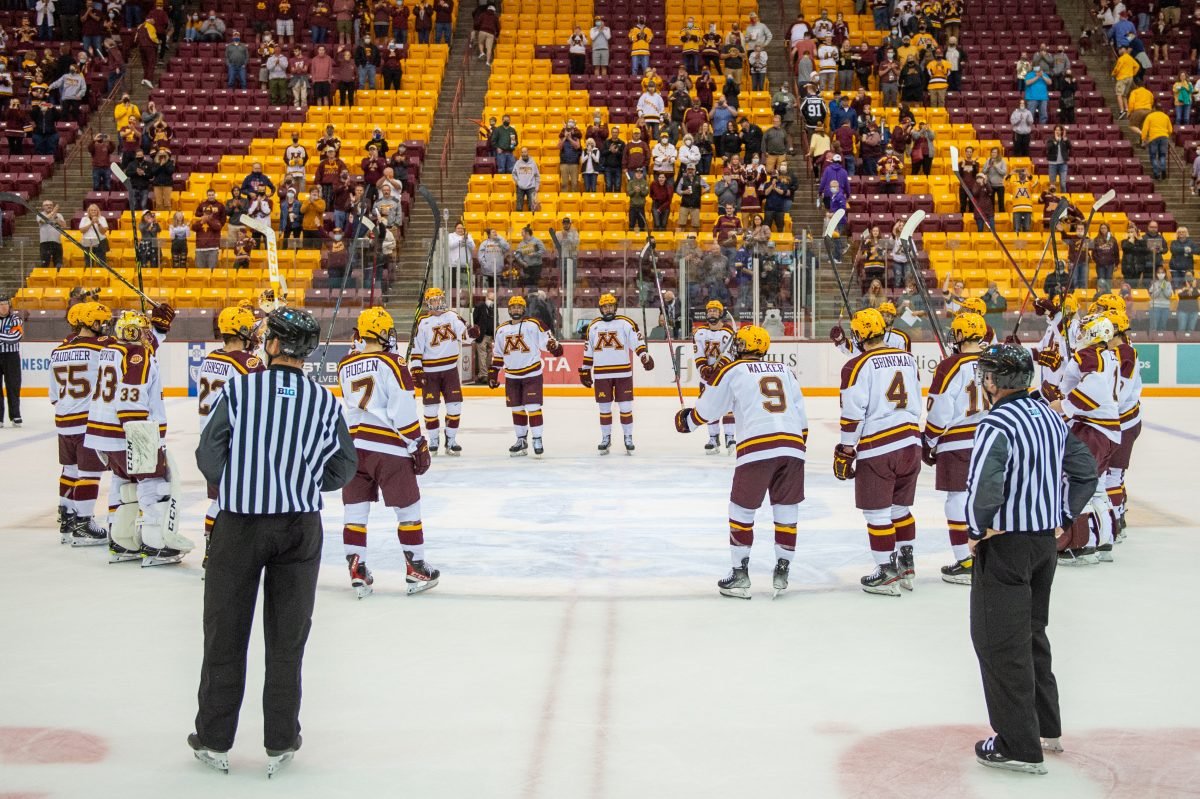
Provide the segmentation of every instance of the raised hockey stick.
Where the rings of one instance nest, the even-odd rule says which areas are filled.
[[[127,195],[127,203],[130,214],[132,227],[131,232],[135,255],[135,271],[137,279],[139,292],[144,296],[144,286],[142,266],[142,259],[138,255],[138,233],[136,213],[133,205],[131,183],[127,175],[117,162],[113,162],[110,166],[110,171],[125,188]],[[143,311],[146,309],[143,302]]]
[[[91,264],[104,269],[143,300],[156,308],[160,304],[147,295],[122,275],[93,253],[77,239],[60,226],[47,217],[38,209],[19,195],[9,192],[0,192],[0,203],[8,202],[20,205],[36,216],[41,222],[54,228],[62,238],[80,250]]]
[[[831,215],[823,232],[823,247],[839,289],[847,319],[853,318],[853,314],[845,285],[838,270],[837,262],[833,255],[832,240],[834,234],[845,216],[845,209],[839,209]]]
[[[909,267],[913,275],[915,284],[925,303],[936,340],[943,357],[948,357],[949,351],[936,310],[933,305],[922,274],[917,262],[918,258],[917,253],[912,237],[916,230],[923,221],[926,215],[923,210],[918,209],[909,218],[903,226],[898,237],[905,249]]]
[[[1074,277],[1079,266],[1086,256],[1086,247],[1089,240],[1090,230],[1095,214],[1115,197],[1116,193],[1114,189],[1110,189],[1100,197],[1096,199],[1086,218],[1081,245],[1069,272],[1066,291],[1070,292],[1074,287]]]
[[[263,236],[266,243],[267,260],[270,285],[277,298],[281,298],[288,293],[287,284],[280,271],[277,250],[277,235],[268,220],[243,216],[242,224]]]
[[[1057,205],[1051,215],[1049,225],[1050,234],[1045,243],[1034,273],[1033,281],[1035,288],[1047,254],[1050,248],[1054,233],[1059,223],[1069,208],[1069,204],[1064,198]],[[1028,303],[1031,297],[1037,301],[1036,289],[1027,293],[1022,301],[1012,333],[1008,339],[1015,341]]]
[[[350,276],[354,270],[356,256],[361,249],[358,245],[362,237],[375,228],[375,224],[364,212],[368,204],[367,196],[365,192],[363,198],[356,210],[356,221],[354,233],[349,241],[350,253],[340,289],[330,321],[316,374],[318,376],[322,375],[327,361],[329,348]]]
[[[420,317],[421,308],[424,302],[424,295],[428,287],[432,273],[433,261],[442,225],[441,212],[437,202],[432,193],[422,184],[417,191],[430,207],[434,221],[434,229],[427,258],[425,273],[418,294],[405,357],[406,361],[410,359]],[[494,314],[498,317],[499,297],[494,305]]]
[[[658,254],[653,236],[648,236],[646,245],[643,249],[641,255],[642,259],[649,258],[659,299],[665,322],[664,329],[669,349],[669,354],[674,375],[677,393],[682,408],[685,405],[681,384],[681,368],[671,332],[672,322],[670,311],[664,297],[659,269],[657,264]]]

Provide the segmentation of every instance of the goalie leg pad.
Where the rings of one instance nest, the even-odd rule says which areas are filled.
[[[158,424],[150,420],[137,420],[124,423],[126,443],[126,473],[130,475],[153,474],[158,472],[161,443]]]
[[[138,519],[139,511],[137,485],[114,476],[113,494],[120,498],[116,502],[116,509],[110,516],[109,535],[113,542],[127,550],[135,552],[141,548],[142,544],[138,528]]]

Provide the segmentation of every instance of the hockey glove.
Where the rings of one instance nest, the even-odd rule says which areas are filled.
[[[652,357],[648,353],[641,355],[641,361],[643,366],[646,371],[651,371],[654,367],[654,362]]]
[[[843,329],[840,325],[836,325],[830,329],[830,338],[833,344],[840,347],[847,345],[847,339]]]
[[[1055,313],[1052,302],[1048,299],[1038,298],[1034,300],[1033,305],[1035,312],[1038,316],[1048,315],[1052,315]]]
[[[411,366],[410,371],[415,389],[418,391],[422,390],[424,385],[424,372],[422,367],[418,366]]]
[[[155,330],[164,335],[169,332],[176,314],[175,309],[169,304],[164,302],[153,306],[149,318],[151,323]]]
[[[479,326],[475,325],[472,325],[467,328],[466,333],[467,338],[474,340],[478,340],[481,335],[481,330]]]
[[[415,474],[419,476],[427,472],[431,465],[432,459],[427,440],[424,436],[420,436],[416,441],[416,449],[410,453],[413,460],[413,466]]]
[[[499,385],[499,377],[498,370],[494,368],[490,368],[488,374],[488,385],[490,389],[496,389]]]
[[[561,343],[554,339],[549,339],[546,348],[550,354],[556,357],[562,356],[563,350]]]
[[[926,439],[922,439],[922,459],[926,465],[935,466],[937,462],[937,456],[935,447]]]
[[[845,445],[839,445],[835,447],[833,469],[835,477],[840,480],[849,480],[855,477],[855,471],[854,464],[856,457],[856,448]]]
[[[1062,355],[1055,349],[1048,349],[1046,350],[1039,350],[1036,355],[1036,359],[1037,363],[1053,371],[1057,371],[1060,367],[1062,363]]]
[[[1020,340],[1018,336],[1011,334],[1004,338],[1003,343],[1007,345],[1020,345]]]
[[[717,366],[706,364],[699,367],[699,372],[700,376],[703,381],[711,385],[712,380],[714,379],[718,371]]]
[[[581,385],[586,388],[591,389],[593,386],[593,377],[590,369],[581,367],[578,372]]]
[[[1058,387],[1047,382],[1043,382],[1040,391],[1041,397],[1045,402],[1050,403],[1061,400],[1064,396]]]
[[[692,413],[692,408],[681,408],[674,416],[675,427],[678,432],[686,434],[692,432],[689,422],[689,418]]]

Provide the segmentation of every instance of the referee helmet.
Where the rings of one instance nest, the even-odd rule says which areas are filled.
[[[305,310],[285,306],[272,311],[266,318],[267,328],[266,341],[278,340],[280,345],[280,354],[289,357],[301,359],[307,357],[319,344],[320,328],[314,317]]]
[[[1033,360],[1028,350],[1021,346],[1009,344],[997,344],[988,348],[981,353],[977,362],[977,370],[978,380],[981,384],[986,375],[991,375],[996,387],[1000,389],[1028,388],[1031,384],[1034,372]]]

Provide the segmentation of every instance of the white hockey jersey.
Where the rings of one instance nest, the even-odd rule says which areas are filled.
[[[446,310],[435,314],[431,313],[423,316],[419,320],[411,354],[412,367],[423,369],[428,372],[448,371],[457,367],[461,354],[463,343],[472,341],[466,336],[468,325],[457,313],[451,310]]]
[[[884,347],[856,357],[847,362],[842,371],[840,397],[841,408],[840,441],[842,445],[856,447],[860,459],[871,458],[919,444],[919,424],[921,412],[921,396],[919,372],[915,358],[909,353],[896,349]]]
[[[944,359],[935,370],[927,400],[927,413],[924,432],[925,441],[938,452],[972,450],[976,426],[988,412],[988,402],[981,388],[976,382],[978,353],[960,353]]]
[[[688,420],[690,429],[698,429],[732,411],[736,419],[737,465],[778,457],[805,458],[808,426],[803,396],[793,372],[780,362],[738,359],[724,366],[700,397]]]
[[[540,354],[546,350],[552,338],[541,322],[535,319],[523,318],[518,321],[509,321],[497,328],[495,332],[491,367],[498,370],[503,369],[508,377],[524,378],[537,376],[543,374],[543,363]]]
[[[1128,343],[1122,343],[1115,349],[1120,366],[1120,378],[1118,394],[1118,411],[1122,431],[1130,429],[1141,423],[1140,400],[1143,386],[1136,349]]]
[[[125,450],[124,424],[129,421],[152,420],[159,424],[160,439],[165,438],[167,427],[167,419],[162,393],[161,377],[154,347],[141,344],[127,344],[114,341],[99,353],[96,390],[90,407],[84,445],[90,449],[111,452]]]
[[[1120,364],[1115,352],[1098,346],[1089,346],[1077,351],[1067,365],[1059,388],[1063,392],[1062,411],[1068,421],[1081,422],[1099,431],[1115,443],[1119,443],[1121,426],[1119,410],[1120,378]]]
[[[1061,312],[1047,320],[1047,328],[1042,338],[1034,351],[1035,360],[1039,352],[1056,352],[1063,357],[1058,369],[1051,369],[1043,364],[1040,368],[1041,383],[1059,389],[1071,357],[1071,350],[1069,344],[1077,334],[1079,329],[1077,321],[1073,319],[1064,329]]]
[[[694,362],[697,369],[703,366],[716,366],[723,355],[734,357],[730,343],[735,335],[733,328],[727,324],[723,324],[715,330],[708,326],[701,327],[695,331],[693,338],[693,352]]]
[[[338,364],[338,378],[344,402],[347,423],[356,449],[408,457],[421,433],[413,381],[403,359],[391,352],[351,353]]]
[[[884,334],[883,341],[886,347],[911,353],[912,346],[910,337],[902,331],[890,327]],[[862,354],[862,349],[848,339],[844,342],[836,345],[837,349],[844,354],[854,356]]]
[[[238,351],[228,352],[218,349],[208,354],[201,364],[197,380],[198,390],[198,412],[200,416],[200,432],[203,433],[212,407],[223,392],[225,384],[235,376],[264,370],[267,366],[255,353],[248,351]]]
[[[49,392],[49,398],[55,409],[55,424],[59,435],[80,435],[86,433],[89,411],[95,391],[100,354],[113,339],[107,337],[75,337],[55,348],[50,355],[50,367],[53,383]]]
[[[591,370],[594,379],[604,379],[632,377],[632,353],[640,357],[648,352],[645,341],[635,322],[624,316],[616,316],[610,322],[598,317],[590,324],[587,331],[582,368]]]

